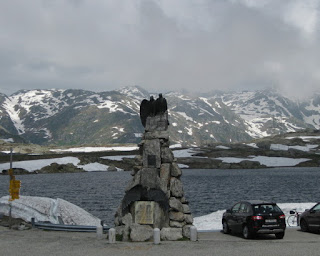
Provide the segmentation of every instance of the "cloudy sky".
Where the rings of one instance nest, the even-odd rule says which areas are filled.
[[[320,88],[320,0],[29,0],[0,1],[0,92],[8,95],[20,89],[77,88],[99,91],[107,91],[130,85],[139,85],[150,91],[164,92],[172,90],[182,90],[192,92],[205,92],[213,90],[249,90],[273,87],[291,95],[301,95]]]

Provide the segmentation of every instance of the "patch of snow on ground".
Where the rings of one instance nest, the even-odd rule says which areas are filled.
[[[178,164],[178,167],[181,168],[189,168],[189,166],[184,164]]]
[[[49,151],[56,152],[91,152],[108,151],[130,151],[137,150],[138,148],[138,146],[126,146],[128,147],[122,146],[115,146],[113,147],[80,147],[64,149],[52,149]]]
[[[20,195],[20,199],[17,199],[11,202],[12,206],[12,218],[20,218],[30,223],[31,218],[35,218],[36,222],[42,221],[46,221],[55,224],[59,224],[59,220],[62,220],[64,224],[73,225],[90,225],[95,226],[100,225],[101,220],[89,213],[83,209],[69,202],[62,199],[54,199],[43,197],[21,196]],[[0,198],[0,213],[1,213],[7,216],[9,215],[9,211],[8,196],[3,196],[5,197]]]
[[[14,142],[13,138],[10,138],[6,139],[0,139],[1,140],[5,142],[8,142],[13,143]]]
[[[88,163],[90,164],[82,165],[78,165],[78,167],[82,168],[86,171],[90,172],[91,171],[107,171],[109,167],[108,165],[104,165],[99,163]]]
[[[206,230],[222,230],[222,216],[225,211],[226,210],[219,210],[210,214],[194,218],[194,223],[193,223],[199,231]],[[307,209],[310,209],[313,205],[314,207],[315,203],[278,203],[278,205],[282,210],[286,216],[286,221],[290,214],[290,210],[297,209],[298,212],[304,212],[306,208]]]
[[[187,129],[187,134],[191,136],[192,136],[193,132],[192,133],[192,128],[189,128],[185,127],[186,131]]]
[[[71,163],[77,167],[82,168],[86,171],[107,171],[109,166],[98,163],[91,163],[84,165],[79,165],[80,161],[78,158],[74,157],[62,157],[64,158],[43,159],[35,160],[21,161],[13,162],[13,168],[22,168],[30,172],[32,172],[36,170],[38,170],[53,163],[62,164],[66,164]],[[4,164],[0,164],[0,171],[9,169],[10,167],[10,163],[2,163]]]
[[[183,116],[185,120],[193,121],[193,118],[188,116],[185,112],[175,112],[178,114],[182,116],[182,118]]]
[[[286,139],[292,139],[299,138],[306,142],[311,140],[312,139],[320,139],[320,136],[298,136],[294,137],[286,137]]]
[[[305,146],[290,146],[279,144],[271,144],[270,146],[270,150],[277,150],[288,151],[290,149],[294,149],[306,152],[309,152],[311,148],[312,149],[316,148],[319,146],[317,145],[308,144]]]
[[[74,157],[64,157],[62,158],[43,159],[35,160],[21,161],[17,161],[12,163],[13,168],[22,168],[30,172],[37,170],[38,170],[53,163],[62,164],[66,164],[71,163],[77,166],[80,161],[78,158]],[[8,162],[9,163],[4,163],[0,164],[0,171],[5,170],[10,168],[10,163]]]
[[[195,154],[194,150],[193,152],[192,149],[184,149],[182,150],[175,150],[173,151],[174,157],[192,157],[192,154]]]
[[[308,161],[312,159],[302,158],[297,159],[291,158],[281,157],[277,157],[257,156],[250,156],[250,158],[245,158],[227,157],[223,157],[215,158],[215,159],[221,160],[225,163],[240,163],[240,162],[245,160],[252,161],[256,161],[261,162],[259,163],[265,165],[268,167],[279,167],[294,166],[302,162]]]
[[[224,146],[223,145],[219,145],[214,148],[221,149],[230,149],[230,147]]]
[[[174,148],[181,148],[182,146],[179,142],[178,144],[174,144],[169,146],[169,148],[173,149]]]
[[[260,148],[255,144],[257,143],[247,143],[249,144],[245,144],[245,145],[255,148]]]

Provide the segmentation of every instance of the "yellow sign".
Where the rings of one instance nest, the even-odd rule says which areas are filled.
[[[15,180],[15,176],[12,175],[11,177],[9,189],[10,197],[9,201],[12,201],[16,199],[19,199],[19,192],[21,185],[21,181],[19,180]]]

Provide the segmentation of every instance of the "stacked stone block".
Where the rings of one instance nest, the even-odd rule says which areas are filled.
[[[115,222],[117,234],[124,240],[141,241],[145,241],[152,238],[152,232],[153,228],[160,228],[161,240],[177,240],[186,237],[190,238],[190,227],[192,226],[193,220],[188,203],[184,196],[183,184],[180,179],[182,172],[178,165],[170,148],[169,135],[167,130],[168,124],[168,115],[166,111],[164,114],[147,118],[145,132],[139,145],[140,149],[140,155],[136,157],[136,165],[132,172],[133,179],[126,189],[126,194],[116,214]],[[142,204],[149,205],[147,201],[153,201],[150,218],[154,220],[147,220],[141,219],[140,213],[135,202],[145,202]]]

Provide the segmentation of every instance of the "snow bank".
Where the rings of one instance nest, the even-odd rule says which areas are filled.
[[[223,145],[219,145],[214,148],[221,149],[230,149],[230,147],[224,146]]]
[[[225,211],[226,210],[219,210],[210,214],[194,218],[194,224],[197,228],[199,230],[221,230],[222,228],[222,216]],[[282,210],[286,216],[286,220],[290,215],[289,211],[295,209],[299,212],[303,212],[307,209],[309,209],[317,203],[278,203],[278,205]]]
[[[240,163],[240,162],[245,160],[252,161],[256,161],[268,167],[282,167],[295,166],[300,163],[303,162],[311,160],[311,159],[304,158],[300,158],[296,159],[295,158],[277,157],[257,156],[249,156],[249,158],[244,158],[228,157],[224,157],[214,158],[220,160],[221,160],[225,163]]]
[[[291,146],[279,144],[271,144],[270,146],[270,150],[275,150],[288,151],[290,149],[294,149],[306,152],[308,152],[311,150],[309,149],[314,149],[318,147],[318,145],[308,144],[305,146]]]
[[[19,161],[13,162],[13,167],[16,168],[22,168],[30,172],[32,172],[36,170],[38,170],[53,163],[62,164],[66,164],[70,163],[76,166],[76,167],[84,169],[86,171],[107,171],[109,167],[108,165],[104,165],[99,163],[91,163],[84,165],[79,165],[80,161],[78,158],[74,157],[63,157],[63,158],[41,159],[37,160]],[[0,164],[0,171],[9,169],[10,167],[10,163],[2,163],[4,164]]]
[[[35,218],[36,222],[40,221],[44,221],[56,224],[81,225],[90,225],[95,226],[100,225],[101,220],[89,213],[83,209],[69,202],[62,199],[54,199],[43,197],[21,196],[20,195],[20,199],[12,201],[12,217],[16,218],[20,218],[26,221],[30,222],[31,218]],[[5,197],[0,198],[0,213],[1,213],[7,216],[9,215],[9,209],[8,196],[3,196]]]
[[[80,147],[64,149],[52,149],[49,151],[56,152],[91,152],[108,151],[131,151],[136,150],[139,148],[136,146],[127,146],[129,147],[121,146],[123,147],[120,146],[116,147]]]
[[[43,159],[36,160],[20,161],[13,162],[13,167],[16,168],[22,168],[30,172],[40,169],[53,163],[62,164],[66,164],[71,163],[77,166],[80,161],[78,158],[74,157],[65,157],[61,158]],[[10,169],[10,162],[6,163],[0,164],[0,170]]]
[[[299,138],[306,142],[307,142],[313,139],[320,139],[320,136],[297,136],[293,137],[285,137],[288,139],[292,139]]]

